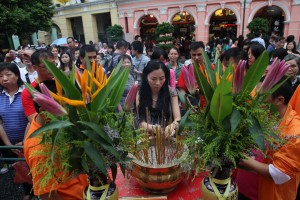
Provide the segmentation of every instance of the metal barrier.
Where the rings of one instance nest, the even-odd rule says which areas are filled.
[[[4,158],[0,157],[0,161],[25,161],[25,158]],[[3,149],[23,149],[23,146],[0,146],[0,150]]]

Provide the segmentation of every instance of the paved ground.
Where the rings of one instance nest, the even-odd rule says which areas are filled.
[[[17,185],[13,183],[14,171],[14,169],[10,169],[8,173],[1,175],[0,176],[0,199],[3,200],[22,200],[24,193],[24,191],[22,185],[20,184]]]

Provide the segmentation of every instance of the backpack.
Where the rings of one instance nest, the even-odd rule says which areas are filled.
[[[113,61],[116,56],[120,56],[120,54],[116,53],[111,54],[113,55],[106,55],[106,57],[103,67],[104,68],[107,75],[109,77],[113,70],[115,66],[114,67]]]

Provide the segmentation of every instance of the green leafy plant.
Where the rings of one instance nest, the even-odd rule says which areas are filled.
[[[116,113],[116,108],[119,103],[126,84],[129,72],[129,68],[121,68],[121,61],[107,80],[106,76],[101,67],[97,68],[94,61],[91,67],[90,62],[87,57],[88,68],[81,74],[75,66],[69,78],[52,63],[45,61],[44,62],[48,70],[55,76],[57,89],[57,94],[50,92],[40,83],[42,94],[38,92],[27,83],[26,86],[32,94],[35,101],[43,105],[43,101],[52,106],[44,112],[48,119],[47,123],[30,135],[30,137],[40,137],[43,150],[35,153],[44,155],[47,159],[41,161],[40,165],[36,166],[37,173],[41,172],[46,169],[47,173],[40,181],[41,187],[51,179],[59,170],[63,175],[63,180],[56,180],[62,182],[68,180],[71,174],[85,173],[93,176],[99,172],[108,178],[108,173],[107,168],[111,169],[113,182],[117,174],[117,166],[119,163],[123,173],[125,173],[125,164],[130,160],[127,156],[131,146],[136,143],[135,139],[137,135],[137,131],[133,128],[134,122],[132,114],[128,113]]]
[[[106,30],[108,33],[109,40],[115,42],[120,40],[123,39],[124,32],[123,31],[123,27],[117,24],[112,25],[114,26],[109,26]]]
[[[50,30],[53,23],[52,18],[55,12],[55,6],[52,0],[42,0],[44,1],[36,0],[27,1],[19,0],[15,0],[7,2],[1,0],[0,5],[0,32],[8,34],[8,35],[15,34],[19,35],[21,37],[27,37],[28,35],[38,31],[39,30]]]
[[[283,142],[274,131],[279,115],[275,114],[270,114],[270,105],[266,103],[266,98],[272,94],[282,83],[275,85],[288,69],[288,65],[283,61],[276,60],[271,66],[269,71],[261,85],[257,88],[268,64],[269,57],[265,51],[250,68],[246,73],[246,61],[242,61],[236,66],[230,66],[223,72],[220,61],[217,62],[214,69],[211,68],[209,59],[203,50],[205,62],[204,68],[198,66],[194,64],[195,77],[199,88],[206,100],[206,104],[204,109],[191,106],[180,122],[180,130],[190,133],[186,136],[187,147],[190,146],[189,157],[187,162],[194,163],[197,172],[207,166],[224,166],[235,167],[240,160],[251,154],[253,149],[257,149],[264,153],[265,143],[281,143]],[[182,103],[186,103],[187,99],[181,96]],[[190,87],[196,87],[192,84],[186,84],[188,89]],[[185,68],[182,72],[186,73]]]
[[[249,35],[248,33],[247,36],[247,37],[251,39],[254,38],[255,31],[256,32],[261,32],[263,35],[263,37],[267,36],[267,34],[269,30],[269,23],[268,19],[257,17],[256,17],[249,23],[247,27],[250,31]]]
[[[160,34],[173,33],[174,31],[174,26],[167,22],[163,22],[163,23],[158,25],[156,28],[156,34]]]
[[[174,39],[173,34],[174,30],[174,26],[169,23],[165,22],[162,23],[157,26],[155,31],[158,44],[157,45],[163,49],[167,50],[171,48],[173,45],[173,41]]]

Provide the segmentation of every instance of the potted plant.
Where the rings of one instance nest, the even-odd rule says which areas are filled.
[[[252,39],[255,37],[255,32],[261,32],[263,34],[263,38],[267,38],[265,37],[268,36],[269,26],[270,23],[269,23],[268,19],[257,17],[256,17],[249,23],[247,27],[250,31],[250,32],[251,33],[247,34],[247,38]]]
[[[174,26],[169,23],[165,22],[162,22],[164,23],[158,25],[155,30],[157,38],[158,46],[166,50],[170,49],[173,45],[173,41],[174,39],[173,34],[174,30]]]
[[[135,128],[139,134],[135,136],[133,143],[129,144],[130,152],[129,157],[132,158],[128,167],[128,168],[132,175],[144,190],[151,193],[158,194],[168,193],[176,188],[179,183],[184,179],[184,172],[181,166],[181,162],[187,155],[187,147],[183,142],[183,138],[177,134],[175,138],[171,137],[170,138],[171,132],[166,133],[165,131],[167,122],[165,120],[161,120],[161,122],[150,135],[147,131],[141,128],[139,129]],[[133,111],[132,108],[135,101],[138,90],[138,82],[136,82],[130,90],[126,98],[124,106],[124,111],[129,113]],[[150,113],[147,120],[151,121]],[[136,126],[138,126],[138,122],[136,122]]]
[[[113,42],[116,42],[122,39],[123,39],[123,27],[117,24],[116,24],[112,26],[110,26],[106,29],[109,35],[108,36],[109,40]]]
[[[38,92],[28,84],[25,85],[30,91],[33,96],[35,101],[45,109],[44,115],[49,119],[47,123],[33,133],[30,137],[42,137],[42,145],[50,149],[45,151],[49,159],[39,165],[36,171],[47,169],[48,173],[38,183],[42,187],[50,178],[54,176],[57,170],[64,174],[65,179],[59,181],[66,181],[70,175],[83,173],[88,174],[90,184],[83,195],[85,199],[89,200],[96,199],[118,199],[118,191],[114,182],[116,178],[118,163],[123,173],[125,173],[125,165],[128,160],[127,154],[129,149],[127,144],[132,143],[133,134],[132,125],[132,117],[125,113],[116,113],[115,110],[121,99],[127,80],[129,69],[121,68],[121,62],[114,70],[108,80],[101,67],[97,67],[94,61],[91,67],[87,57],[87,69],[81,74],[76,67],[74,67],[69,78],[52,63],[44,60],[47,69],[55,76],[57,92],[56,94],[48,91],[42,83],[40,86],[42,93]],[[58,106],[65,112],[53,112]],[[60,160],[60,165],[55,164],[54,160]],[[108,168],[111,170],[112,178],[109,177]]]
[[[184,128],[191,133],[186,136],[186,142],[189,149],[189,155],[187,159],[187,163],[193,163],[196,174],[202,170],[208,169],[211,173],[202,181],[202,191],[204,199],[213,199],[217,198],[230,199],[237,199],[237,186],[231,181],[230,176],[231,169],[235,168],[241,159],[245,158],[253,154],[253,150],[258,149],[263,153],[265,144],[269,143],[273,144],[273,141],[282,142],[274,131],[273,128],[278,120],[278,116],[270,115],[270,111],[269,106],[266,102],[266,98],[280,86],[280,84],[275,85],[282,77],[288,69],[288,65],[283,61],[275,60],[269,68],[269,70],[262,84],[260,81],[268,65],[269,58],[265,51],[250,69],[246,70],[246,61],[240,61],[237,66],[230,66],[224,71],[220,62],[217,62],[213,70],[208,57],[203,50],[205,64],[204,68],[197,66],[196,64],[188,69],[183,69],[182,73],[187,81],[186,85],[192,95],[196,89],[197,84],[200,91],[204,96],[206,100],[206,104],[203,110],[196,106],[191,106],[185,98],[180,97],[188,109],[180,124],[181,130],[184,125],[188,125]]]
[[[183,142],[183,138],[177,134],[175,138],[169,137],[167,135],[163,130],[166,130],[157,128],[154,134],[149,137],[148,133],[145,133],[143,138],[137,144],[134,150],[130,156],[132,159],[131,173],[141,187],[146,191],[155,194],[164,194],[173,191],[184,178],[185,174],[181,166],[182,159],[183,161],[187,155],[188,150],[186,146]]]

